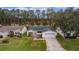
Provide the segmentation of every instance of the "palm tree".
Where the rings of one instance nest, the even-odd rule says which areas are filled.
[[[40,10],[36,10],[37,18],[38,20],[40,17]]]

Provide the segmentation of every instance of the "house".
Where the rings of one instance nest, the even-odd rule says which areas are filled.
[[[8,36],[10,31],[13,31],[15,36],[16,32],[22,33],[22,34],[26,32],[27,30],[28,29],[24,26],[3,26],[1,27],[0,28],[0,35],[4,36],[2,37],[7,37]]]
[[[31,37],[35,38],[40,39],[40,38],[45,39],[46,35],[48,37],[49,35],[49,38],[51,34],[52,38],[55,38],[56,36],[56,32],[55,31],[50,28],[52,27],[46,26],[30,26],[29,28],[28,26],[27,35],[33,36]]]
[[[72,31],[74,30],[64,32],[59,28],[61,27],[57,27],[56,32],[60,34],[63,38],[68,38],[72,39],[77,37],[76,32],[77,31]]]

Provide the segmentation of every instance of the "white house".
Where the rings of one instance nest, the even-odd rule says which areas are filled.
[[[4,36],[2,37],[7,37],[7,36],[11,30],[12,32],[13,30],[14,34],[17,32],[22,33],[22,34],[26,32],[27,30],[28,29],[24,26],[3,26],[1,27],[0,28],[0,35]]]

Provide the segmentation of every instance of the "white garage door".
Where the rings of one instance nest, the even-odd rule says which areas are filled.
[[[49,33],[45,32],[47,33],[43,33],[43,38],[46,39],[55,39],[56,37],[56,33],[54,32]]]

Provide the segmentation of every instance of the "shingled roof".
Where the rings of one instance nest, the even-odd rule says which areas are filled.
[[[13,30],[17,30],[18,29],[22,30],[23,27],[21,26],[4,26],[0,27],[0,32],[7,32]]]
[[[27,29],[29,30],[40,31],[44,32],[45,31],[52,30],[51,27],[47,26],[31,26]]]

